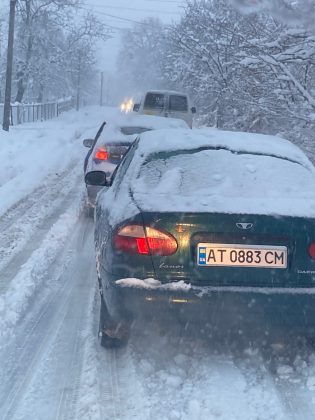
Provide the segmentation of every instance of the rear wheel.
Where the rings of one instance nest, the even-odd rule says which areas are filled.
[[[106,306],[103,296],[101,295],[100,315],[99,328],[99,340],[102,347],[107,348],[117,348],[125,346],[127,343],[129,338],[130,326],[125,321],[116,322],[111,319]]]

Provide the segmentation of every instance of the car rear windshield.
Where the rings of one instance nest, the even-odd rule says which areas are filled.
[[[187,98],[186,96],[174,95],[170,95],[169,102],[169,110],[172,111],[178,111],[187,112],[188,108]]]
[[[165,96],[164,94],[156,93],[148,93],[145,98],[144,104],[144,108],[157,109],[162,109],[164,108]]]
[[[294,197],[304,193],[314,181],[312,173],[300,164],[273,156],[252,154],[248,153],[238,154],[229,150],[222,149],[216,150],[207,149],[199,151],[185,151],[180,154],[159,154],[149,156],[147,161],[141,166],[135,186],[135,192],[143,192],[151,194],[170,194],[187,196],[196,195],[200,197],[215,194],[232,197],[260,197],[271,196],[276,198],[280,195],[290,196]]]
[[[150,131],[152,129],[145,127],[128,126],[119,127],[122,134],[127,135],[131,135],[138,134],[142,133],[146,131]]]

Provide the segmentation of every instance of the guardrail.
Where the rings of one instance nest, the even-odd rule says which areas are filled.
[[[33,122],[42,121],[50,119],[57,117],[61,113],[75,107],[75,100],[72,98],[64,100],[60,100],[53,102],[42,103],[24,104],[11,104],[10,111],[10,125],[17,125],[29,122]],[[3,121],[3,112],[4,104],[0,104],[0,125]]]

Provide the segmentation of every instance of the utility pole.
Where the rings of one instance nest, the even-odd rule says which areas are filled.
[[[81,51],[79,51],[78,64],[78,70],[77,85],[77,89],[76,106],[76,110],[78,111],[80,107],[80,100],[81,82]]]
[[[100,105],[102,108],[103,104],[103,85],[104,73],[102,70],[101,75],[101,80],[100,95]]]
[[[13,55],[14,33],[15,8],[16,4],[16,0],[10,0],[10,7],[9,28],[8,39],[7,60],[6,73],[5,96],[4,106],[3,121],[3,130],[9,131],[10,122],[11,100],[11,93],[12,75]]]

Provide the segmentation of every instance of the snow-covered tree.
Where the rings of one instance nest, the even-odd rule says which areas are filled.
[[[138,92],[142,92],[148,88],[158,88],[165,87],[165,81],[162,66],[162,57],[165,47],[165,29],[163,25],[158,19],[153,18],[149,18],[141,21],[125,32],[122,37],[123,45],[117,61],[118,74],[121,80],[124,81],[121,91],[126,94],[133,94]]]
[[[106,39],[109,34],[108,28],[99,22],[96,17],[88,13],[80,18],[77,14],[80,0],[25,0],[18,3],[16,22],[15,61],[15,101],[20,103],[23,99],[41,101],[64,95],[70,95],[74,93],[77,83],[73,81],[73,73],[78,71],[78,66],[73,68],[75,61],[74,56],[80,55],[81,64],[80,71],[81,83],[94,76],[93,63],[94,65],[95,40],[99,38]]]
[[[188,1],[185,13],[179,23],[173,25],[167,32],[164,57],[165,76],[179,87],[190,91],[201,112],[203,122],[225,128],[267,132],[286,132],[296,136],[313,128],[314,102],[314,35],[294,24],[289,26],[267,13],[242,13],[226,0],[196,1]]]

